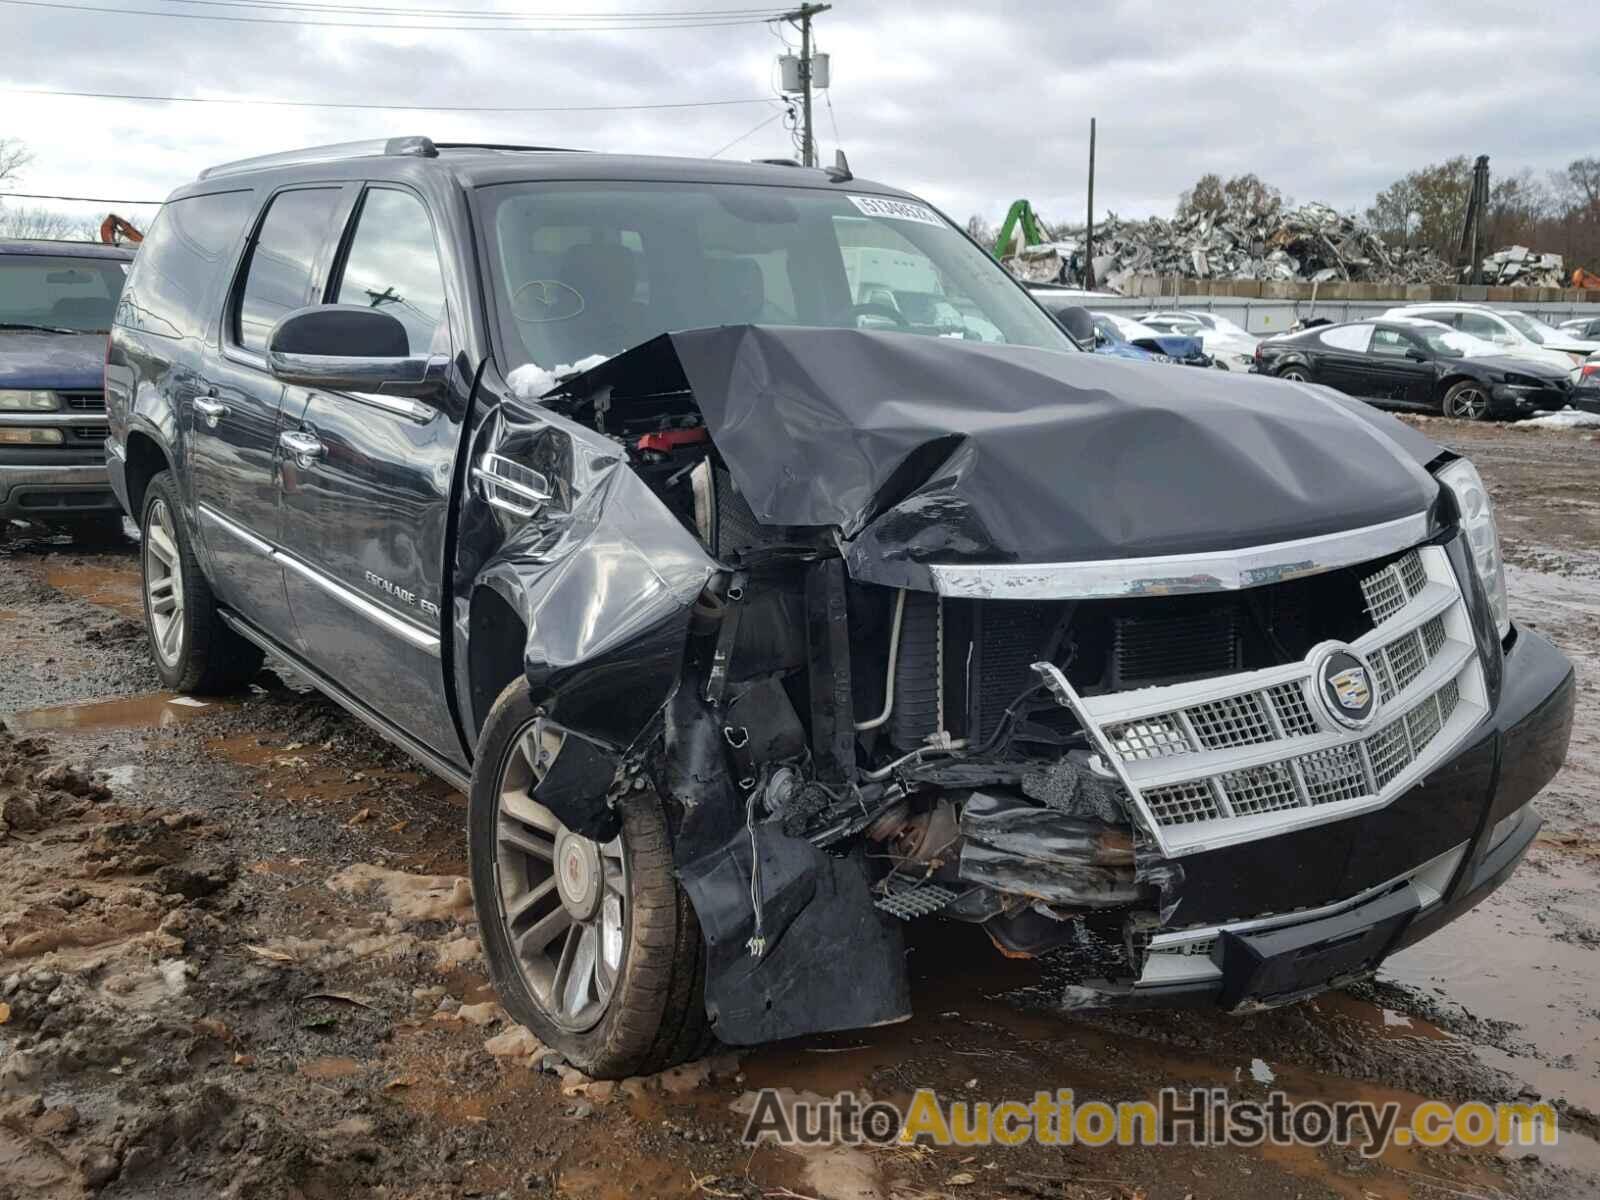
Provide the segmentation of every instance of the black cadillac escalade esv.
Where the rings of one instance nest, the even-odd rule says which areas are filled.
[[[1484,897],[1510,873],[1540,826],[1529,802],[1563,762],[1573,713],[1572,669],[1550,643],[1510,622],[1491,501],[1473,466],[1392,419],[1327,389],[1079,354],[1053,319],[967,237],[916,197],[833,170],[449,145],[411,138],[287,154],[214,168],[172,196],[142,247],[120,303],[107,365],[112,483],[138,525],[153,654],[171,687],[212,692],[247,681],[268,652],[292,664],[350,710],[468,792],[471,877],[487,960],[507,1010],[589,1073],[614,1076],[658,1068],[706,1048],[897,1020],[910,1010],[902,932],[911,919],[976,922],[1010,955],[1072,950],[1071,1005],[1276,1005],[1355,979]],[[872,298],[888,271],[941,295],[926,324]]]

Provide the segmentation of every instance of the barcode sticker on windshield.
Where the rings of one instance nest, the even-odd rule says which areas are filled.
[[[852,195],[847,198],[866,216],[907,220],[940,227],[946,223],[925,205],[886,197]]]

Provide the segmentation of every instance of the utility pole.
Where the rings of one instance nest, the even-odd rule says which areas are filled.
[[[817,165],[813,131],[812,70],[813,62],[811,36],[811,19],[815,16],[830,10],[833,5],[822,3],[802,3],[799,8],[783,15],[782,19],[798,25],[801,33],[801,50],[799,66],[803,114],[802,166],[810,167]]]
[[[1083,276],[1083,285],[1086,290],[1093,290],[1096,285],[1093,263],[1094,251],[1094,186],[1095,164],[1096,119],[1091,116],[1089,148],[1087,219]]]

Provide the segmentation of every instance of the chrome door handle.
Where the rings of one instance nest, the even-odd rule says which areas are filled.
[[[301,468],[308,469],[313,465],[314,461],[325,456],[326,446],[313,434],[295,430],[286,430],[281,433],[279,438],[280,446],[287,451]]]
[[[212,429],[216,428],[220,419],[229,413],[229,407],[219,400],[207,397],[198,397],[193,402],[194,408],[203,418],[207,427]]]

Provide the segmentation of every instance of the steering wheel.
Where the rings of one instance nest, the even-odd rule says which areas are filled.
[[[847,320],[861,315],[875,315],[888,318],[901,328],[907,328],[909,324],[901,313],[892,306],[882,302],[870,301],[849,305],[840,315]]]

